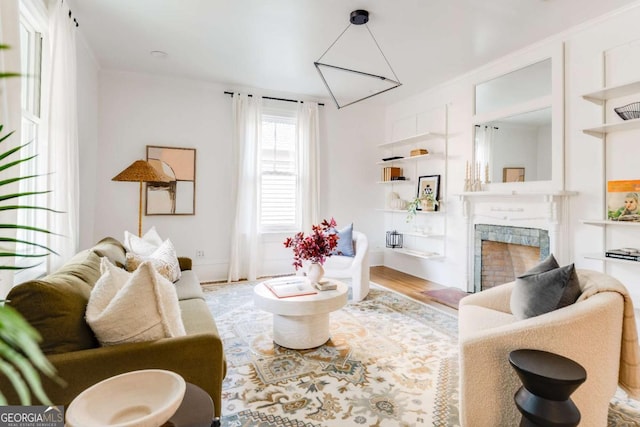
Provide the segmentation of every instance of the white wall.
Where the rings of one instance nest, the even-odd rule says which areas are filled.
[[[83,218],[83,225],[94,221],[93,234],[85,241],[94,242],[107,235],[121,239],[125,229],[136,233],[138,209],[138,187],[136,183],[114,182],[110,179],[135,160],[146,158],[145,145],[197,148],[196,187],[196,216],[143,216],[143,230],[155,225],[161,236],[171,238],[179,254],[193,258],[195,269],[202,281],[226,279],[232,211],[230,190],[231,168],[231,99],[223,93],[228,87],[205,82],[108,70],[99,73],[98,139],[94,219]],[[375,246],[379,227],[378,219],[371,215],[378,194],[374,190],[375,170],[368,144],[378,140],[384,129],[383,109],[372,104],[355,105],[339,111],[329,103],[321,109],[321,193],[321,216],[326,217],[334,216],[340,225],[353,221],[356,228],[371,236]],[[260,275],[291,273],[291,251],[282,247],[285,235],[264,235]],[[205,256],[197,259],[196,250],[203,251]],[[83,208],[83,216],[92,214]]]

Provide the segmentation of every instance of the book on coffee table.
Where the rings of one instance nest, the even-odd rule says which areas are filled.
[[[316,283],[315,286],[318,290],[323,291],[333,290],[337,289],[337,284],[326,279],[323,279]]]
[[[306,278],[302,277],[298,278],[275,279],[264,282],[265,287],[271,291],[277,298],[285,298],[298,296],[311,295],[317,294],[318,292],[309,282]]]

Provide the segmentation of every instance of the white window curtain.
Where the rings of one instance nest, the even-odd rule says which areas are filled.
[[[298,105],[298,127],[300,162],[300,177],[301,181],[300,190],[300,201],[302,213],[302,229],[306,231],[310,231],[312,225],[319,222],[319,159],[319,117],[318,104],[313,102],[305,102]]]
[[[65,213],[50,215],[49,229],[60,235],[51,237],[49,246],[61,255],[48,257],[49,271],[56,269],[77,252],[79,223],[79,175],[76,70],[76,54],[75,25],[69,17],[69,10],[60,0],[50,4],[49,33],[51,56],[49,107],[49,117],[48,154],[50,177],[49,186],[52,190],[49,207]]]
[[[485,167],[491,167],[492,163],[491,155],[494,137],[495,129],[492,125],[480,125],[476,131],[476,163],[475,168],[480,168],[479,171],[480,179],[485,180]],[[479,172],[474,169],[476,174]]]
[[[228,282],[235,281],[242,279],[253,280],[257,279],[258,249],[258,223],[257,219],[258,209],[257,203],[258,185],[258,159],[261,124],[261,98],[256,96],[250,97],[246,95],[234,94],[232,101],[232,148],[233,152],[232,169],[236,173],[233,182],[232,195],[234,202],[233,222],[231,234]]]

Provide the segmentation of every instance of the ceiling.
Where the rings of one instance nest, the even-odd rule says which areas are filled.
[[[371,99],[369,102],[391,102],[437,85],[523,47],[608,12],[638,1],[627,0],[308,0],[68,0],[81,32],[102,68],[167,75],[220,83],[231,89],[249,88],[284,94],[290,93],[305,98],[327,98],[328,94],[313,64],[349,24],[349,13],[356,9],[367,9],[370,13],[369,27],[403,86]],[[150,55],[155,49],[169,54],[164,58],[157,58]]]

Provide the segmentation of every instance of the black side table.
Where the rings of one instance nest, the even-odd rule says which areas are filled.
[[[211,427],[219,425],[219,421],[214,419],[214,405],[212,399],[204,390],[197,386],[187,382],[186,387],[185,394],[182,402],[173,416],[164,424],[160,427]]]
[[[580,420],[580,412],[569,396],[586,380],[586,372],[583,367],[571,359],[549,352],[537,350],[523,349],[512,351],[509,356],[509,361],[524,385],[516,393],[514,397],[516,405],[522,416],[520,427],[532,427],[536,426],[555,427],[576,427]]]

